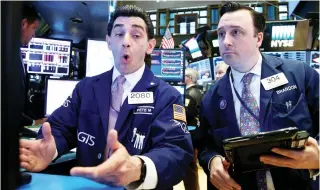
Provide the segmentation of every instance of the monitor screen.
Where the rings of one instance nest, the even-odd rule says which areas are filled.
[[[189,50],[192,58],[195,59],[202,56],[201,50],[200,49],[196,38],[193,37],[187,41],[184,45],[187,47],[188,47]]]
[[[170,82],[184,82],[184,50],[180,49],[154,49],[151,55],[151,70],[155,76],[156,76],[165,81]]]
[[[68,80],[52,79],[48,79],[47,82],[46,95],[45,114],[47,116],[51,115],[55,110],[61,106],[72,93],[79,80]]]
[[[61,75],[61,76],[69,74],[69,67],[71,54],[72,42],[71,40],[54,39],[38,38],[32,38],[28,45],[21,47],[21,54],[22,60],[26,68],[28,73],[42,74],[57,75]]]
[[[186,88],[185,85],[171,85],[180,92],[182,96],[182,101],[184,105],[185,97],[185,92]]]
[[[310,60],[310,66],[316,70],[316,71],[320,73],[320,59],[319,52],[317,51],[311,51]]]
[[[213,80],[212,77],[212,72],[210,58],[209,58],[195,62],[189,64],[188,67],[195,69],[197,71],[198,71],[199,76],[197,84],[202,85],[202,83],[206,81],[210,81]]]
[[[262,52],[265,54],[271,55],[287,59],[302,61],[302,62],[307,63],[306,58],[306,51],[281,51],[277,52]]]
[[[87,47],[86,68],[86,77],[88,77],[98,75],[104,72],[111,70],[114,64],[114,60],[112,52],[108,47],[107,41],[103,40],[90,40],[90,38],[87,42]]]

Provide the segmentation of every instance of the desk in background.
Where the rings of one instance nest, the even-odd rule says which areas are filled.
[[[32,179],[31,183],[22,186],[17,189],[20,190],[122,190],[125,188],[116,188],[101,184],[85,178],[69,176],[54,175],[35,173],[29,173],[32,175]]]

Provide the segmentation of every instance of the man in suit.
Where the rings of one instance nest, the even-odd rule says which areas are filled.
[[[39,131],[38,140],[31,141],[21,140],[21,166],[31,171],[40,171],[46,168],[51,161],[77,146],[77,160],[80,167],[71,169],[71,175],[86,177],[102,183],[118,186],[124,186],[128,189],[171,189],[176,184],[180,182],[185,174],[187,166],[191,161],[193,155],[191,138],[186,126],[185,112],[182,102],[181,94],[174,88],[160,79],[156,78],[144,62],[145,54],[151,54],[156,43],[154,36],[152,23],[148,15],[140,8],[130,5],[116,9],[112,14],[107,31],[107,42],[114,55],[114,65],[113,69],[100,75],[86,78],[79,82],[72,93],[60,108],[54,111]]]
[[[185,102],[187,121],[187,125],[190,126],[194,126],[198,127],[199,120],[198,115],[199,117],[199,111],[200,105],[202,98],[202,94],[196,85],[197,85],[197,81],[199,77],[199,75],[197,71],[189,67],[188,66],[185,70],[185,81],[186,87]],[[183,180],[184,184],[186,190],[198,190],[200,189],[199,185],[197,161],[197,151],[195,142],[193,140],[194,151],[194,155],[193,160],[190,164],[187,170],[187,174],[184,178]],[[192,140],[194,139],[193,135],[194,137],[195,130],[191,131]]]
[[[35,35],[35,32],[39,25],[40,16],[38,14],[34,7],[25,4],[22,8],[21,32],[21,36],[20,38],[21,44],[22,46],[26,46]],[[37,125],[41,124],[45,121],[45,117],[44,119],[40,119],[34,120],[27,115],[27,108],[26,105],[24,109],[25,111],[22,115],[20,122],[21,127],[22,126]],[[25,68],[21,56],[21,62],[23,70],[20,71],[23,73],[24,78],[23,79],[23,83],[25,87],[25,94],[27,97],[27,91],[28,89],[26,88],[27,84],[26,77],[26,68]]]
[[[319,74],[304,63],[261,54],[259,50],[263,39],[263,33],[265,26],[265,20],[262,14],[256,12],[250,8],[233,2],[229,2],[222,6],[220,14],[221,18],[218,25],[219,47],[220,53],[223,59],[230,67],[227,72],[207,94],[203,99],[200,112],[200,126],[202,138],[200,138],[199,161],[208,176],[208,189],[311,189],[312,178],[319,169],[319,148],[315,138],[319,132]],[[278,166],[269,170],[247,173],[238,175],[231,170],[230,163],[226,160],[222,144],[223,139],[247,135],[267,131],[271,131],[292,126],[296,126],[301,130],[306,130],[310,134],[304,150],[292,150],[275,148],[271,150],[280,156],[269,156],[263,155],[259,158],[262,163]],[[270,80],[273,76],[276,80]],[[291,106],[286,106],[289,102]]]

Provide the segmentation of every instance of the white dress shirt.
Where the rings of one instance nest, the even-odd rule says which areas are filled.
[[[241,73],[231,68],[231,72],[230,71],[229,78],[230,82],[232,91],[235,110],[237,122],[239,127],[240,127],[240,109],[241,103],[238,98],[234,90],[234,88],[235,88],[241,98],[242,95],[243,85],[242,79],[245,74],[249,73],[253,73],[254,75],[251,82],[249,87],[251,92],[257,103],[259,108],[260,108],[260,87],[261,75],[262,61],[262,57],[259,53],[259,57],[257,62],[255,66],[249,71],[245,73]],[[267,189],[269,190],[273,190],[275,189],[270,170],[267,170],[266,173],[267,185]],[[232,82],[231,73],[233,77],[233,81]]]

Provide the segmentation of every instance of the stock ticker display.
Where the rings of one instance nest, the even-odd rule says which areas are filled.
[[[154,75],[167,82],[182,82],[184,78],[184,51],[182,50],[166,49],[154,49],[154,50],[151,55],[152,58],[151,63],[151,69]]]

